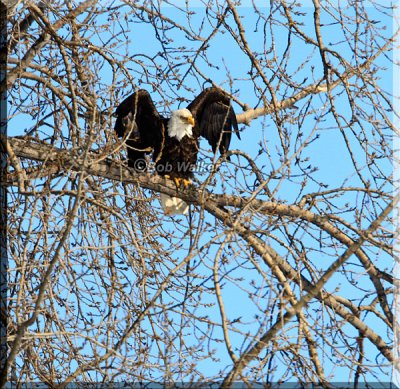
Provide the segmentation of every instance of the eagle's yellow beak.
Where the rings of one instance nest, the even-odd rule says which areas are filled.
[[[193,117],[194,116],[188,116],[190,117],[186,117],[185,120],[187,123],[192,125],[193,126],[195,125],[195,121]]]

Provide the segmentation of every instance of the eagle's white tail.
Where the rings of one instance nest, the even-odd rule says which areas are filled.
[[[160,193],[160,196],[161,204],[165,214],[171,216],[181,214],[187,214],[189,209],[189,208],[188,204],[183,201],[182,199],[174,197],[171,197],[165,194]]]

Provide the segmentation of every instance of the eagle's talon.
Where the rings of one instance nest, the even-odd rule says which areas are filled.
[[[179,188],[181,184],[182,180],[182,179],[178,177],[174,177],[174,179],[173,179],[175,183],[175,185]]]
[[[186,188],[192,185],[192,180],[188,179],[182,179],[183,184],[185,188]]]

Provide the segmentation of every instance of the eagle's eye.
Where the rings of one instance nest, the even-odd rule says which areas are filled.
[[[179,114],[179,118],[185,123],[191,124],[193,127],[195,123],[194,117],[193,119],[193,116],[181,115],[180,115]]]

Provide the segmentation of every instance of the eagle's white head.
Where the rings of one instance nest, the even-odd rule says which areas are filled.
[[[195,121],[191,113],[188,109],[178,109],[180,110],[173,111],[170,119],[168,123],[168,134],[170,137],[174,137],[179,141],[185,136],[192,137],[192,131]]]

